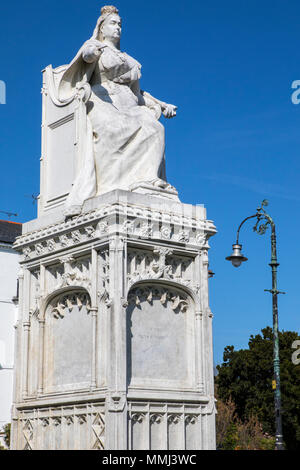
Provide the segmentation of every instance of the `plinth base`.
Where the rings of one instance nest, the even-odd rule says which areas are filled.
[[[81,215],[65,220],[61,211],[25,224],[22,236],[16,241],[15,248],[21,252],[20,299],[20,317],[17,325],[15,395],[13,410],[12,449],[162,449],[215,449],[215,411],[212,345],[212,316],[208,303],[208,238],[216,233],[213,223],[208,221],[204,207],[187,205],[179,202],[126,191],[115,191],[86,201]]]

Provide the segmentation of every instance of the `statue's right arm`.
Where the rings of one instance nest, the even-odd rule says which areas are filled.
[[[95,39],[90,39],[84,44],[82,53],[82,57],[84,61],[88,63],[92,63],[98,60],[102,51],[106,46],[106,45]]]

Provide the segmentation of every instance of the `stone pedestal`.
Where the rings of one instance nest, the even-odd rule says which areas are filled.
[[[212,334],[212,318],[208,298],[208,238],[216,233],[213,223],[207,220],[205,208],[158,197],[116,190],[85,202],[82,215],[66,220],[59,209],[24,225],[23,233],[14,246],[22,253],[20,284],[20,314],[17,330],[12,438],[12,449],[171,449],[215,449],[215,407],[213,377]]]

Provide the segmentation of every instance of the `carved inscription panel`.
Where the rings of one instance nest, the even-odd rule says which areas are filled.
[[[129,351],[128,356],[128,381],[130,386],[144,386],[152,388],[163,388],[167,386],[182,388],[189,386],[193,366],[191,353],[193,342],[192,315],[192,303],[188,296],[183,291],[168,287],[157,286],[153,283],[150,287],[135,288],[129,295],[129,305],[127,309],[127,334]]]
[[[56,298],[51,303],[48,307],[46,315],[45,330],[45,363],[44,367],[45,391],[54,392],[86,388],[90,385],[91,377],[92,349],[92,320],[90,312],[90,299],[88,294],[83,291],[74,291]]]

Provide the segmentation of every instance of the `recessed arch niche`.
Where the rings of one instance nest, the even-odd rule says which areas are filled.
[[[74,289],[62,292],[51,298],[47,305],[45,312],[44,360],[43,377],[44,375],[44,392],[61,392],[70,390],[83,389],[89,387],[91,382],[92,346],[92,335],[93,333],[90,296],[85,289]]]
[[[161,389],[171,387],[175,389],[191,388],[195,368],[193,351],[194,347],[194,303],[192,297],[183,289],[174,285],[161,284],[152,282],[151,285],[143,283],[131,289],[128,296],[127,319],[127,342],[128,346],[127,375],[127,380],[129,387]]]

